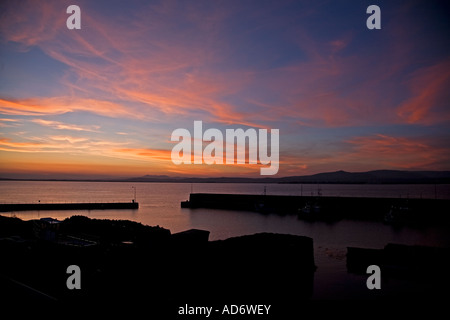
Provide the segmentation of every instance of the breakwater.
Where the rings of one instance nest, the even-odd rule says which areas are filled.
[[[116,209],[138,209],[139,207],[138,202],[131,201],[133,202],[128,202],[92,203],[34,203],[12,204],[0,204],[0,212],[28,211],[43,210],[93,210]]]
[[[253,211],[264,213],[287,214],[298,214],[299,218],[310,219],[347,219],[370,220],[390,222],[415,222],[419,223],[428,222],[450,222],[450,200],[442,199],[398,198],[348,197],[306,196],[262,195],[234,194],[223,194],[191,193],[188,201],[182,202],[181,206],[185,208],[206,208]]]

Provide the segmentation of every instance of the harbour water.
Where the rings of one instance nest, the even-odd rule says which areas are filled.
[[[266,194],[283,195],[316,195],[319,190],[325,196],[393,197],[426,198],[450,198],[450,185],[331,185],[249,184],[194,184],[160,183],[46,181],[0,181],[0,203],[67,202],[124,202],[131,201],[136,193],[136,199],[139,203],[139,210],[43,211],[30,211],[1,213],[6,216],[15,216],[25,220],[47,217],[52,217],[62,220],[73,215],[84,215],[91,218],[106,219],[122,219],[131,220],[154,226],[158,225],[168,229],[173,233],[193,228],[202,229],[210,231],[210,240],[224,239],[235,236],[264,232],[283,233],[307,236],[313,238],[317,269],[314,281],[314,299],[376,298],[380,294],[389,296],[412,290],[407,279],[397,279],[386,282],[381,293],[368,290],[366,286],[366,277],[346,273],[346,248],[350,246],[370,248],[382,248],[388,243],[445,247],[450,247],[450,238],[447,227],[440,226],[412,228],[408,227],[396,228],[376,222],[343,220],[335,223],[301,221],[294,215],[259,214],[254,212],[180,208],[180,202],[188,199],[191,192],[210,193],[262,194],[266,186]]]

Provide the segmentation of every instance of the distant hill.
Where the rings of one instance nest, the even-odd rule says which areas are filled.
[[[413,183],[417,184],[422,183],[450,183],[450,171],[411,171],[389,170],[374,170],[376,171],[360,172],[351,172],[341,171],[322,173],[306,176],[298,176],[281,178],[281,182],[288,183],[346,183],[369,184],[381,184],[404,183]]]
[[[169,182],[192,183],[297,183],[321,183],[364,184],[432,184],[450,183],[450,171],[412,171],[390,170],[376,170],[365,172],[351,172],[341,171],[322,173],[304,176],[293,176],[278,178],[268,178],[270,177],[254,178],[222,177],[201,178],[191,177],[172,177],[165,175],[148,175],[141,177],[128,179],[125,181],[148,182]]]

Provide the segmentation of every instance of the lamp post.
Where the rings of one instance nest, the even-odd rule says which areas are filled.
[[[133,202],[136,202],[136,187],[134,186],[131,187],[134,189],[134,197]]]

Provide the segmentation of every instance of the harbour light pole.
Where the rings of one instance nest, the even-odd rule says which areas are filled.
[[[136,187],[134,186],[131,187],[134,189],[134,197],[133,202],[136,202]]]

